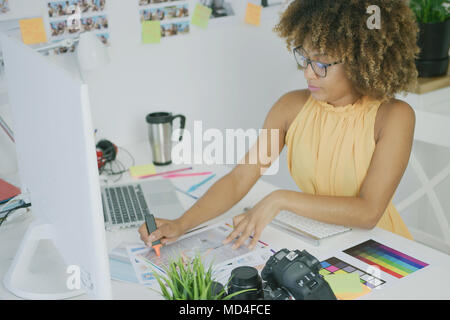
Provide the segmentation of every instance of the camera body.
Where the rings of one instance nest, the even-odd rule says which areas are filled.
[[[319,261],[305,250],[301,251],[297,250],[291,251],[287,249],[282,249],[270,257],[262,271],[260,277],[256,269],[248,266],[239,267],[234,269],[230,278],[228,289],[229,293],[237,292],[244,289],[254,289],[235,296],[233,299],[238,300],[253,300],[257,299],[272,300],[337,300],[329,285],[319,273],[321,266]]]
[[[297,250],[293,251],[286,249],[282,249],[270,257],[261,273],[262,280],[266,281],[263,287],[264,294],[264,298],[268,300],[337,300],[329,285],[319,273],[321,266],[319,261],[305,250],[301,251]]]

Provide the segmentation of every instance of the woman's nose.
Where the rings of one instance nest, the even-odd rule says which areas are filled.
[[[308,80],[312,79],[317,80],[318,78],[318,76],[317,76],[312,68],[312,66],[313,65],[309,64],[308,65],[304,72],[305,78]]]

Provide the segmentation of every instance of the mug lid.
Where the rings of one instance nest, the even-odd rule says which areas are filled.
[[[156,124],[171,122],[172,122],[172,113],[166,112],[155,112],[147,115],[146,118],[147,123]]]

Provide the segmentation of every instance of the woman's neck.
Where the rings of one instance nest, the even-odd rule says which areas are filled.
[[[327,103],[334,106],[335,107],[342,107],[350,104],[354,104],[357,100],[361,98],[362,95],[357,93],[352,93],[347,95],[346,95],[336,100],[332,101],[327,101]]]

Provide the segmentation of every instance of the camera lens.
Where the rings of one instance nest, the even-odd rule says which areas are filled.
[[[231,299],[238,300],[255,300],[263,298],[262,286],[262,282],[261,278],[258,273],[257,269],[247,266],[242,266],[236,268],[232,270],[228,287],[228,295],[242,290],[251,289],[256,289],[249,291],[236,295]]]

